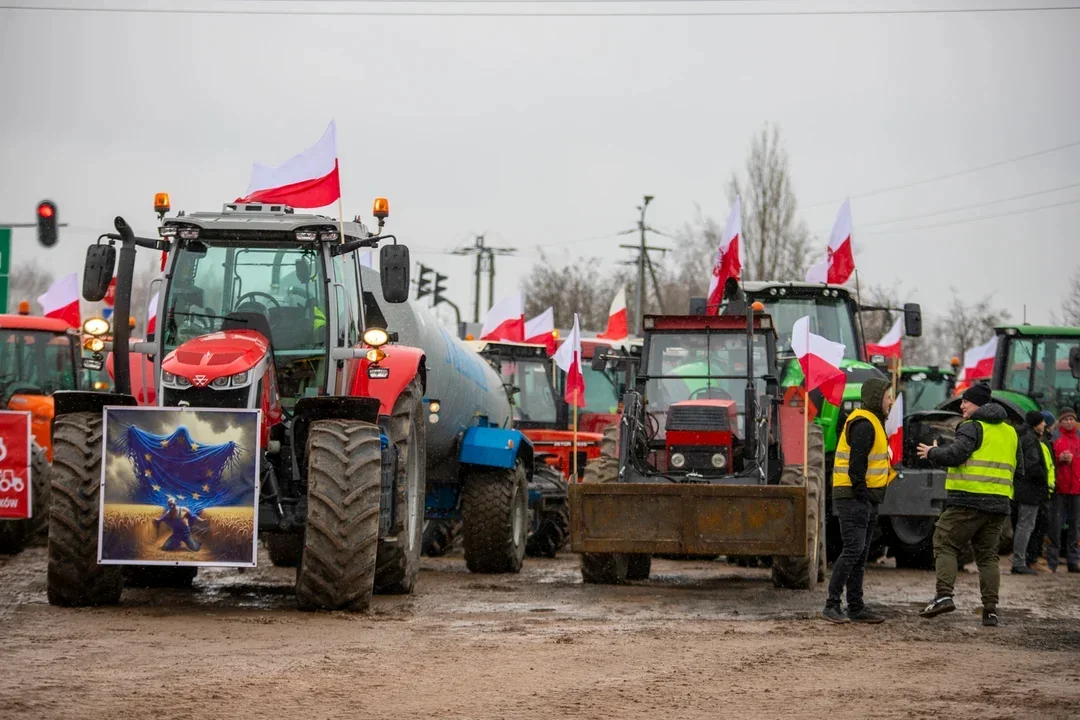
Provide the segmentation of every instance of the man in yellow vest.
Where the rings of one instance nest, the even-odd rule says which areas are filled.
[[[871,379],[863,383],[861,393],[862,406],[849,415],[838,442],[833,472],[832,500],[839,518],[843,549],[833,566],[827,602],[821,614],[826,619],[835,623],[857,622],[880,623],[884,618],[865,607],[863,599],[863,576],[870,546],[877,520],[878,507],[884,496],[885,488],[895,475],[892,466],[884,423],[892,404],[890,383],[884,379]],[[846,589],[848,609],[846,616],[841,609],[841,596]]]
[[[920,444],[917,449],[919,456],[947,469],[946,484],[947,497],[945,509],[938,518],[933,539],[936,570],[936,594],[934,600],[919,614],[928,619],[954,610],[953,589],[958,570],[957,555],[971,542],[980,576],[980,589],[983,606],[982,622],[985,627],[998,625],[997,609],[1000,575],[998,556],[999,539],[1004,522],[1010,517],[1014,475],[1025,472],[1017,431],[1006,421],[1007,414],[1003,406],[992,402],[991,391],[986,384],[970,386],[962,395],[961,410],[964,419],[958,427],[954,441],[943,447]]]
[[[1018,430],[1020,446],[1024,460],[1025,472],[1014,474],[1014,501],[1017,507],[1017,518],[1014,532],[1012,566],[1011,574],[1037,575],[1037,571],[1028,565],[1029,541],[1034,531],[1040,506],[1048,497],[1049,479],[1053,466],[1052,459],[1048,469],[1046,458],[1047,448],[1042,439],[1046,420],[1040,411],[1034,410],[1026,413],[1025,422]]]

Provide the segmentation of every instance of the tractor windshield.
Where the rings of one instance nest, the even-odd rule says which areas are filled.
[[[12,329],[1,329],[0,334],[0,393],[5,401],[15,394],[51,394],[58,390],[76,390],[77,346],[69,337],[48,332]]]
[[[905,377],[902,381],[901,389],[904,402],[904,413],[908,414],[916,412],[933,410],[948,399],[950,387],[950,377],[942,374],[933,375],[925,372],[918,372]]]
[[[745,406],[745,393],[747,382],[747,337],[744,333],[695,331],[691,332],[657,332],[651,335],[647,344],[646,375],[646,396],[647,410],[659,423],[659,435],[664,436],[664,423],[668,408],[674,403],[688,400],[709,399],[734,400],[738,413],[738,434],[742,434]],[[753,358],[755,382],[758,396],[764,395],[765,387],[764,378],[769,372],[768,348],[765,334],[754,334]]]
[[[794,323],[802,317],[810,316],[810,331],[832,341],[842,343],[845,347],[845,359],[860,360],[855,328],[854,309],[850,299],[846,295],[828,296],[821,295],[795,296],[784,296],[764,295],[756,298],[764,303],[766,312],[775,320],[778,337],[777,353],[782,357],[794,356],[791,346],[791,335]]]
[[[499,362],[500,372],[504,384],[514,388],[512,399],[514,421],[549,426],[554,426],[558,421],[558,414],[550,372],[550,364],[543,360],[504,359]]]
[[[609,372],[593,370],[589,364],[583,363],[582,368],[582,373],[585,385],[585,406],[581,411],[586,413],[609,414],[614,414],[618,412],[619,398],[615,380]]]
[[[1014,337],[1009,340],[1006,366],[1004,370],[1003,388],[1031,396],[1041,408],[1049,410],[1056,416],[1061,409],[1074,406],[1080,397],[1076,380],[1072,376],[1068,363],[1070,349],[1080,345],[1080,337]]]

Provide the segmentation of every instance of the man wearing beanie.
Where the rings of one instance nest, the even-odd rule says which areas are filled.
[[[1047,560],[1048,565],[1054,572],[1060,561],[1060,538],[1063,522],[1067,520],[1069,525],[1066,553],[1069,572],[1080,573],[1080,549],[1076,546],[1080,539],[1080,434],[1077,427],[1077,416],[1073,408],[1065,407],[1058,415],[1059,433],[1053,444],[1057,478]]]
[[[832,497],[839,519],[843,549],[833,566],[828,597],[822,616],[834,623],[858,622],[881,623],[884,617],[866,608],[863,601],[863,578],[870,544],[877,521],[878,505],[883,499],[886,487],[895,475],[890,463],[887,434],[884,429],[884,423],[892,404],[890,384],[886,379],[870,379],[863,383],[861,392],[862,406],[849,415],[840,437],[835,456]],[[841,611],[841,598],[846,586],[847,616]]]
[[[1035,526],[1040,506],[1048,498],[1048,471],[1042,436],[1045,426],[1045,419],[1040,411],[1029,411],[1026,415],[1024,424],[1019,431],[1019,440],[1024,462],[1024,473],[1015,473],[1014,500],[1017,505],[1017,520],[1013,540],[1012,574],[1036,575],[1036,571],[1028,566],[1027,553],[1030,538]]]
[[[962,395],[961,410],[964,419],[957,429],[954,441],[943,447],[920,444],[917,449],[919,456],[947,469],[945,509],[937,520],[933,541],[936,571],[936,594],[934,600],[919,614],[928,619],[955,609],[952,594],[958,570],[957,555],[971,542],[980,576],[980,588],[983,606],[982,623],[986,626],[998,625],[997,607],[1000,578],[998,559],[998,545],[1003,524],[1011,514],[1014,474],[1023,475],[1024,467],[1017,431],[1008,423],[1005,408],[993,402],[990,388],[982,383],[967,389]]]

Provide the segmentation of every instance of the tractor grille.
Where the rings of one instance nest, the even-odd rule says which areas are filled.
[[[705,405],[675,405],[669,408],[666,424],[666,430],[707,431],[715,431],[730,430],[728,411],[726,407],[721,407]]]
[[[180,389],[165,387],[163,401],[165,406],[178,406],[182,401],[187,402],[193,408],[205,407],[210,408],[247,408],[249,387],[219,390],[191,387]]]

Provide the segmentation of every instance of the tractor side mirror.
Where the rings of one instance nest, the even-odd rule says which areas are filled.
[[[607,361],[605,356],[599,353],[596,353],[591,360],[591,370],[599,372],[603,372],[606,368]]]
[[[88,247],[84,266],[82,295],[89,302],[99,302],[105,297],[113,277],[117,254],[115,247],[109,244],[96,244]]]
[[[384,245],[380,250],[380,271],[383,296],[386,301],[392,303],[403,303],[409,299],[410,281],[410,263],[409,250],[405,245]]]
[[[910,337],[918,337],[922,336],[921,306],[917,303],[906,303],[904,306],[904,320],[905,334]]]
[[[1069,366],[1074,379],[1080,380],[1080,347],[1071,347],[1069,353]]]

